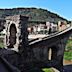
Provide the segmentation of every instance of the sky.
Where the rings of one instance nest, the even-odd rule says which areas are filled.
[[[33,7],[46,9],[52,12],[56,13],[62,17],[63,17],[69,20],[72,20],[72,0],[1,0],[0,3],[0,8],[5,8],[3,9],[8,8],[12,8],[25,7]]]

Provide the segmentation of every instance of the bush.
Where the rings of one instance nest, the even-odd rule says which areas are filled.
[[[67,60],[72,60],[72,51],[68,51],[70,52],[64,52],[64,59]]]
[[[68,51],[72,50],[72,39],[69,39],[67,42],[67,44],[65,50]]]

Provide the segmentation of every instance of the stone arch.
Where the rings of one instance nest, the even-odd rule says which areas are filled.
[[[19,46],[19,35],[18,35],[20,31],[19,27],[20,27],[19,23],[16,23],[15,21],[9,21],[9,22],[8,21],[6,26],[6,36],[5,36],[5,48],[10,50],[14,50],[18,52],[19,50],[18,50],[18,46]],[[12,29],[13,29],[13,30]],[[12,31],[11,30],[12,30]],[[12,33],[11,33],[12,32]],[[13,37],[13,38],[12,38]]]
[[[21,51],[19,50],[24,50],[24,47],[25,49],[28,45],[28,36],[27,29],[28,17],[20,15],[13,15],[15,16],[10,16],[6,17],[6,21],[5,28],[6,32],[5,36],[4,43],[6,49],[13,50],[19,52]],[[12,33],[11,34],[11,32],[12,32]]]
[[[10,45],[7,47],[11,48],[14,48],[14,46],[16,43],[16,36],[17,30],[15,24],[12,23],[10,26],[9,31],[10,32],[9,41]]]

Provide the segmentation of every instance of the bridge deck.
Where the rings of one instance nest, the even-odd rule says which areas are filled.
[[[31,45],[40,41],[41,41],[55,37],[63,34],[71,30],[72,30],[72,26],[70,27],[69,27],[62,31],[58,32],[48,35],[45,36],[45,37],[34,39],[31,41],[29,41],[29,45]]]

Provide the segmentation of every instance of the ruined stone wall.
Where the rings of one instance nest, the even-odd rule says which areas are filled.
[[[5,26],[6,30],[5,43],[5,48],[17,51],[19,51],[19,50],[22,46],[23,48],[26,47],[27,43],[28,44],[27,40],[28,42],[27,35],[28,37],[27,28],[28,17],[23,16],[19,15],[13,15],[15,16],[10,16],[6,18],[6,22]]]
[[[18,67],[21,72],[35,72],[35,71],[38,72],[36,71],[41,72],[37,70],[41,70],[41,68],[50,67],[54,67],[58,69],[59,70],[61,71],[59,72],[63,72],[63,64],[62,60],[63,62],[63,57],[65,45],[68,37],[69,37],[69,34],[71,34],[71,30],[67,32],[64,33],[51,36],[42,40],[38,40],[40,41],[33,44],[30,44],[30,42],[28,46],[28,36],[27,27],[28,17],[23,16],[19,15],[14,15],[16,16],[10,16],[6,18],[6,27],[5,25],[6,30],[5,41],[5,46],[6,50],[4,51],[3,52],[1,51],[4,57],[8,62],[14,66]],[[49,60],[49,50],[51,47],[52,51],[51,60]],[[34,71],[30,71],[30,70],[34,70]],[[15,52],[16,50],[18,52]],[[13,51],[14,49],[15,51]],[[10,50],[7,50],[8,49]]]

